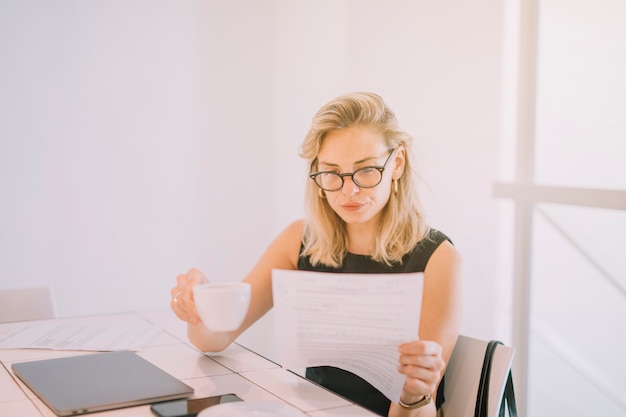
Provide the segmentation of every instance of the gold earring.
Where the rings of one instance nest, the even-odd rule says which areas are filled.
[[[399,187],[398,185],[398,181],[399,180],[395,179],[393,181],[393,191],[396,195],[398,192]]]
[[[323,191],[322,188],[318,188],[318,194],[321,199],[325,199],[325,196]]]

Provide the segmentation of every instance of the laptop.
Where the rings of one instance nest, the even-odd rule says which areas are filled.
[[[17,363],[12,364],[13,373],[27,386],[58,416],[68,416],[146,404],[188,397],[194,393],[192,388],[143,358],[131,351],[116,351]]]

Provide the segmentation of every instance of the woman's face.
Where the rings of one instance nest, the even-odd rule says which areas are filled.
[[[318,156],[317,171],[331,171],[339,173],[351,173],[360,168],[371,166],[383,166],[390,154],[390,149],[386,146],[383,136],[370,128],[362,126],[355,126],[329,132],[323,141]],[[379,184],[372,188],[363,188],[356,185],[350,177],[344,177],[343,187],[336,191],[323,191],[332,209],[349,225],[365,224],[378,222],[382,210],[390,198],[392,179],[401,177],[404,160],[404,150],[401,146],[388,161]]]

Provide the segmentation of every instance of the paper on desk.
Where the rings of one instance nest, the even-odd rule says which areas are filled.
[[[130,350],[137,350],[144,346],[159,334],[161,330],[158,326],[151,324],[140,318],[125,316],[101,316],[82,318],[59,319],[24,322],[23,326],[8,334],[0,337],[0,349],[30,348],[39,349],[66,350],[105,351]]]
[[[394,402],[399,400],[405,378],[397,371],[399,354],[397,350],[399,344],[417,339],[423,292],[423,273],[387,274],[358,274],[273,270],[273,293],[275,332],[278,337],[278,351],[280,364],[286,368],[322,366],[334,366],[351,372],[363,378]]]

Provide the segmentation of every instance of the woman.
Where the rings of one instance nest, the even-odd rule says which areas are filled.
[[[457,339],[461,318],[460,255],[445,235],[427,226],[419,209],[411,164],[411,137],[399,129],[394,115],[379,96],[371,93],[354,93],[337,98],[320,109],[313,119],[311,128],[302,146],[302,156],[309,161],[311,179],[306,186],[306,218],[290,224],[271,244],[244,280],[252,285],[252,296],[248,314],[241,327],[236,331],[219,333],[209,331],[201,322],[193,304],[192,287],[208,280],[200,271],[194,269],[177,277],[177,286],[171,290],[171,307],[178,317],[187,322],[190,341],[201,351],[221,351],[272,307],[271,269],[296,269],[329,272],[387,273],[392,272],[424,272],[423,302],[418,335],[414,341],[399,346],[398,371],[406,376],[400,403],[392,403],[369,384],[351,373],[330,367],[309,368],[307,377],[381,415],[396,416],[436,416],[436,405],[443,400],[437,397],[437,389]]]

